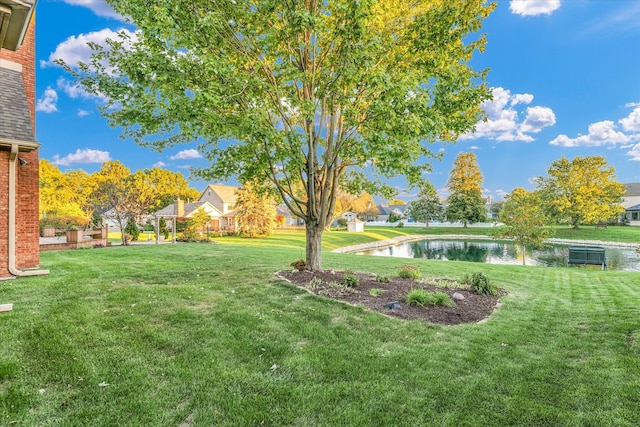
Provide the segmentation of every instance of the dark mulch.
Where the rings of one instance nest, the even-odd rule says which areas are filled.
[[[314,294],[323,296],[356,305],[360,305],[387,315],[404,319],[417,319],[426,320],[432,323],[451,325],[479,322],[488,317],[499,304],[499,296],[478,295],[466,289],[454,288],[460,284],[452,280],[434,278],[428,280],[429,284],[414,281],[397,277],[389,277],[389,283],[377,281],[375,275],[355,273],[359,280],[359,285],[355,288],[349,288],[340,285],[344,272],[331,270],[314,272],[306,270],[304,271],[285,271],[278,273],[281,277]],[[446,293],[451,296],[457,292],[463,295],[465,299],[456,301],[455,307],[435,306],[424,307],[406,304],[405,296],[410,290],[417,288],[423,288],[428,291],[434,292],[438,291]],[[396,300],[400,305],[400,309],[386,309],[385,305]],[[372,296],[369,291],[374,288],[383,289],[383,293],[378,296]]]

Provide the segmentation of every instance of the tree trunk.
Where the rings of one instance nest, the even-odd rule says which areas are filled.
[[[525,262],[526,256],[526,248],[525,244],[522,244],[523,261],[523,266],[527,264]]]
[[[306,230],[306,265],[308,270],[320,271],[322,268],[322,257],[321,248],[323,228],[318,223],[307,220],[305,224]]]

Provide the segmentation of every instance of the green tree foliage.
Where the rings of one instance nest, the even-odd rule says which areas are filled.
[[[553,162],[549,167],[547,176],[538,178],[537,188],[541,191],[551,215],[558,221],[566,221],[578,230],[580,224],[593,224],[613,218],[622,213],[624,209],[620,204],[621,198],[625,192],[624,185],[615,181],[615,169],[607,163],[603,156],[579,156],[570,161],[563,157]]]
[[[552,221],[545,210],[540,192],[529,192],[522,188],[516,188],[512,192],[506,199],[499,214],[499,219],[504,225],[493,229],[493,238],[509,238],[514,240],[515,244],[521,246],[523,266],[525,265],[526,251],[526,245],[539,246],[543,244],[544,240],[552,236],[554,232],[549,226]]]
[[[138,171],[133,174],[121,163],[117,161],[104,162],[99,171],[94,174],[96,182],[96,189],[92,195],[91,199],[96,211],[117,222],[120,229],[124,230],[129,220],[135,221],[148,212],[153,203],[153,189],[147,184],[144,172]],[[123,232],[122,238],[123,244],[127,243]]]
[[[124,230],[127,235],[130,236],[131,241],[137,241],[139,237],[140,233],[140,231],[136,222],[134,218],[130,216],[127,220]]]
[[[443,217],[444,209],[441,203],[434,187],[430,182],[426,181],[420,184],[419,189],[420,189],[417,200],[410,202],[408,209],[409,215],[416,221],[425,223],[427,228],[429,226],[429,222],[433,220],[439,220]]]
[[[483,20],[496,6],[481,0],[403,0],[256,1],[169,0],[151,4],[143,0],[106,0],[116,11],[127,18],[138,28],[134,37],[123,32],[106,46],[90,45],[95,50],[89,62],[76,69],[67,68],[90,93],[100,94],[109,100],[101,111],[111,124],[124,127],[124,134],[140,144],[160,150],[178,143],[200,141],[199,149],[212,164],[199,172],[206,179],[220,179],[235,175],[241,182],[270,180],[291,212],[306,221],[306,258],[309,269],[321,269],[321,240],[323,231],[333,217],[337,192],[345,177],[352,195],[367,189],[388,196],[393,191],[385,179],[402,173],[413,185],[429,167],[428,159],[434,156],[427,143],[434,141],[455,141],[459,135],[470,130],[482,115],[480,104],[491,96],[484,82],[486,71],[476,72],[468,64],[475,52],[484,50],[485,38],[478,34]],[[305,197],[297,197],[294,190],[296,182],[304,189]]]
[[[276,206],[274,199],[265,188],[261,188],[260,185],[254,182],[247,182],[237,192],[237,196],[235,208],[236,214],[236,218],[240,232],[250,237],[267,236],[271,234],[275,228]]]
[[[473,152],[465,153],[460,152],[456,158],[447,184],[450,194],[447,200],[447,206],[445,212],[445,216],[448,221],[455,222],[462,222],[465,228],[470,223],[485,221],[487,216],[485,200],[482,194],[482,186],[483,178],[478,165],[476,156]]]
[[[199,230],[201,233],[206,228],[208,223],[212,220],[211,216],[203,209],[205,208],[200,207],[195,211],[191,217],[191,225],[195,230]]]
[[[164,237],[166,239],[167,239],[169,235],[169,231],[167,225],[166,220],[164,217],[160,217],[159,221],[158,222],[158,233]]]

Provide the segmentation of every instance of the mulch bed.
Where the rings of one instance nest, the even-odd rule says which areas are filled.
[[[479,322],[486,319],[499,304],[499,297],[505,292],[501,291],[498,296],[478,295],[466,289],[454,288],[460,284],[452,280],[433,278],[429,279],[428,283],[423,283],[424,279],[418,281],[396,277],[389,277],[389,283],[377,281],[375,275],[355,273],[359,280],[359,285],[355,288],[349,288],[339,285],[344,276],[344,272],[331,270],[319,271],[294,271],[279,271],[279,276],[314,294],[356,305],[363,306],[390,316],[408,320],[419,319],[438,324],[453,325]],[[421,288],[431,292],[444,292],[451,296],[456,292],[464,296],[464,300],[457,300],[455,307],[435,306],[424,307],[406,304],[405,295],[412,289]],[[400,309],[388,309],[384,306],[396,300],[400,305]],[[381,295],[373,296],[369,291],[374,288],[385,290]]]

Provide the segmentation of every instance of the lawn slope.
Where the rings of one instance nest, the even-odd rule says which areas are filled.
[[[219,245],[191,244],[127,247],[42,253],[42,266],[51,270],[51,275],[0,283],[0,301],[14,303],[14,311],[0,315],[0,425],[55,426],[117,425],[121,426],[270,425],[328,426],[451,425],[640,425],[640,323],[639,318],[640,274],[594,270],[486,265],[458,262],[385,259],[324,252],[324,267],[392,275],[404,262],[421,267],[424,275],[454,278],[480,270],[509,293],[487,323],[448,327],[419,322],[406,322],[311,295],[276,278],[273,273],[305,253],[298,234],[276,234],[273,240],[223,239]],[[331,233],[326,250],[338,245],[339,233]]]

